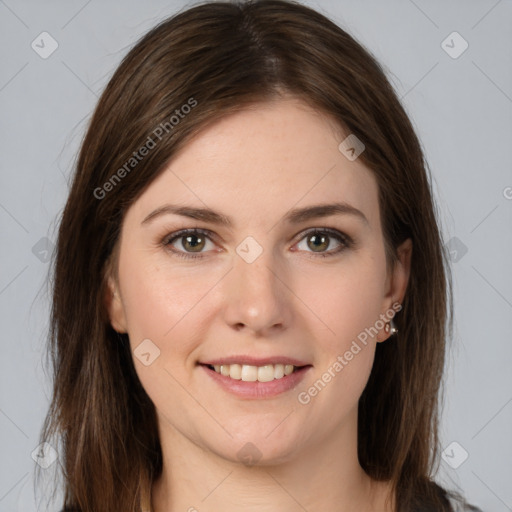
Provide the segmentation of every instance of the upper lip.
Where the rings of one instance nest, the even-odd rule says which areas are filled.
[[[199,364],[216,366],[214,365],[226,365],[237,364],[255,366],[261,366],[273,364],[289,364],[300,367],[309,365],[309,363],[295,358],[284,356],[257,357],[245,355],[236,355],[203,361],[199,361]]]

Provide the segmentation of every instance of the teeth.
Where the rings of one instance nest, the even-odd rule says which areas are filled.
[[[294,366],[292,365],[285,365],[284,370],[284,374],[287,375],[291,374],[294,370]]]
[[[275,373],[274,366],[272,365],[264,365],[266,366],[258,367],[257,372],[257,380],[260,382],[268,382],[274,380]]]
[[[262,382],[269,382],[275,379],[279,379],[291,374],[298,368],[291,364],[285,365],[281,364],[258,366],[234,364],[231,365],[214,365],[213,367],[216,372],[224,376],[228,376],[233,379],[249,382],[253,382],[257,381]]]

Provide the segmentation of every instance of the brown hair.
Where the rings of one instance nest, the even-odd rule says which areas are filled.
[[[396,260],[395,248],[408,237],[414,246],[409,283],[402,310],[395,319],[399,332],[390,342],[378,344],[371,376],[359,402],[358,450],[361,465],[372,478],[394,482],[398,511],[425,510],[451,510],[443,490],[432,481],[438,462],[438,409],[446,339],[452,328],[451,282],[430,187],[431,178],[418,138],[383,70],[370,53],[343,30],[321,14],[295,2],[280,0],[201,3],[159,23],[130,50],[109,82],[98,103],[81,147],[70,192],[61,220],[54,269],[51,320],[47,352],[52,361],[54,386],[52,401],[41,433],[42,442],[59,435],[66,509],[87,512],[140,510],[140,490],[159,475],[163,467],[155,409],[135,373],[127,335],[114,332],[105,308],[106,276],[116,248],[124,213],[191,137],[219,118],[258,102],[278,100],[282,94],[294,95],[331,118],[348,133],[355,134],[367,147],[359,157],[374,173],[379,187],[379,203],[389,265]],[[155,144],[142,159],[133,155],[151,140]]]

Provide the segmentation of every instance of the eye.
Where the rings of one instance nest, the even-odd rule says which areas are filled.
[[[333,256],[350,247],[353,245],[353,240],[347,235],[331,228],[315,228],[305,233],[302,234],[301,243],[305,238],[305,243],[307,248],[311,249],[312,257],[318,256],[325,257]],[[327,251],[326,250],[331,244],[332,238],[338,242],[338,247],[333,250]],[[307,249],[306,252],[310,252]]]
[[[167,247],[178,256],[184,258],[195,259],[204,257],[201,252],[204,248],[207,241],[211,241],[209,231],[196,228],[192,229],[182,230],[172,234],[163,241],[163,245]],[[175,248],[174,242],[181,240],[178,244],[179,249]]]
[[[354,243],[351,237],[337,230],[329,228],[313,228],[306,232],[301,234],[300,242],[306,238],[306,245],[307,249],[300,249],[310,253],[309,256],[314,257],[319,256],[324,257],[333,256],[348,248],[352,247]],[[208,242],[212,243],[213,234],[208,230],[196,228],[178,231],[169,235],[162,241],[163,245],[175,254],[180,257],[188,259],[197,259],[205,257],[204,250]],[[331,246],[332,239],[338,242],[338,247],[329,251],[324,250]]]

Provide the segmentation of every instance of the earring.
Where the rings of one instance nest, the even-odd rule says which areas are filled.
[[[384,328],[385,332],[391,335],[391,336],[397,333],[398,331],[398,330],[395,325],[393,320],[391,318],[390,322],[386,323]]]

